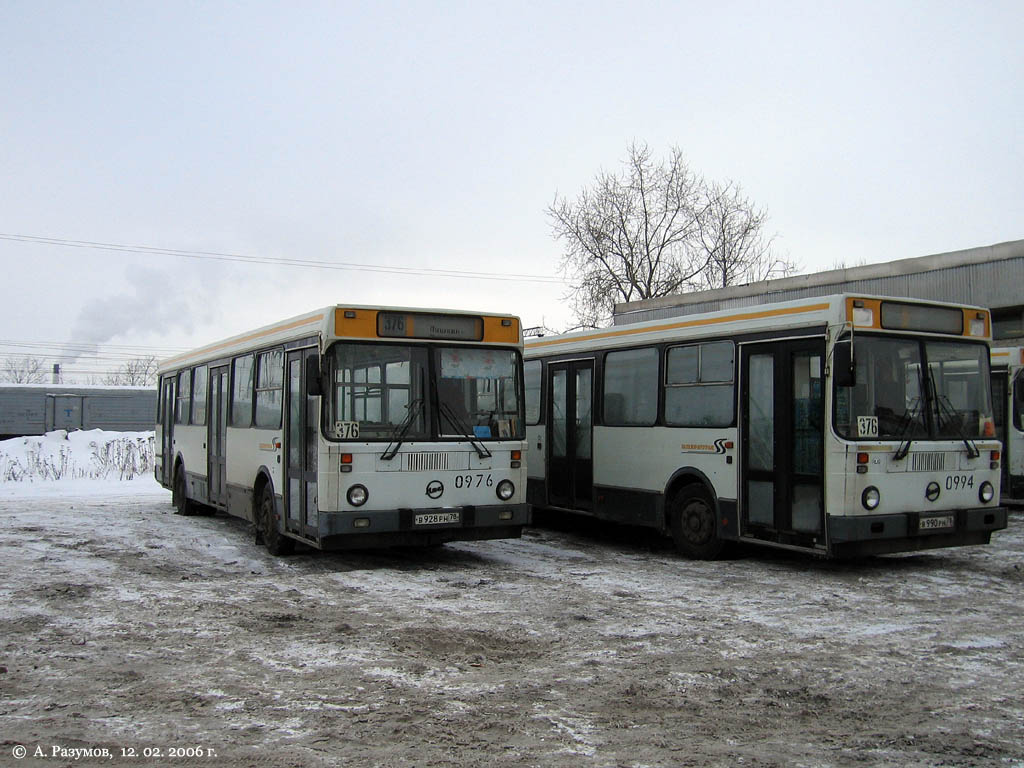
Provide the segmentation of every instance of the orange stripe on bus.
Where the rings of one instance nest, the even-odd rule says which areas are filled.
[[[165,367],[173,363],[196,357],[203,357],[210,353],[227,348],[257,340],[273,334],[306,326],[319,324],[323,319],[323,314],[319,313],[315,315],[299,318],[294,321],[270,327],[261,331],[199,349],[164,361],[161,367]]]
[[[798,314],[826,310],[830,308],[830,303],[822,303],[799,307],[770,310],[732,315],[723,317],[679,322],[651,327],[639,328],[625,328],[614,331],[608,331],[586,336],[575,337],[571,339],[552,339],[526,343],[527,347],[531,348],[596,340],[623,336],[657,332],[709,325],[714,325],[743,320],[750,320]]]

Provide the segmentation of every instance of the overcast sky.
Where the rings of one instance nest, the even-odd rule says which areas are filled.
[[[544,212],[556,193],[575,196],[601,168],[616,170],[631,141],[646,142],[659,157],[677,144],[696,173],[734,182],[769,213],[777,248],[809,273],[844,263],[880,262],[1024,238],[1024,3],[1000,2],[545,2],[48,2],[0,2],[0,234],[311,261],[554,277],[560,251]],[[192,346],[333,303],[379,303],[504,311],[522,315],[526,325],[569,323],[560,283],[300,268],[0,240],[2,340],[84,342],[147,347]]]

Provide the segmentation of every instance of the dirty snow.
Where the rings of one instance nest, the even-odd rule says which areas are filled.
[[[699,766],[1024,766],[1024,631],[1020,607],[1024,575],[1024,537],[1018,512],[988,546],[838,564],[760,551],[713,563],[680,560],[664,542],[644,532],[592,524],[577,526],[546,516],[520,540],[456,544],[432,549],[270,557],[244,522],[222,516],[186,518],[173,515],[169,493],[144,477],[130,482],[81,481],[0,484],[0,765],[435,766]],[[49,755],[54,744],[67,749],[108,749],[112,759],[31,758],[38,745]],[[169,750],[191,747],[204,756],[168,759]],[[23,744],[30,756],[17,762],[13,751]]]

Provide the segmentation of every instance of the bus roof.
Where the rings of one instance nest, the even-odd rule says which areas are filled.
[[[991,350],[991,364],[995,366],[1019,366],[1024,365],[1024,347],[1020,346],[1014,346],[1012,347],[993,347]]]
[[[417,318],[445,318],[460,317],[481,319],[480,341],[497,344],[522,345],[522,331],[520,319],[513,315],[460,310],[336,304],[229,337],[161,361],[157,369],[160,374],[180,368],[219,359],[292,341],[313,337],[323,340],[339,338],[360,338],[396,342],[401,338],[422,339],[426,337],[378,332],[377,318],[381,313]],[[444,338],[454,341],[468,340],[451,335]],[[443,340],[431,335],[432,340]]]
[[[929,309],[955,320],[957,311],[961,312],[961,335],[991,340],[991,320],[989,311],[981,307],[897,297],[843,293],[833,295],[655,320],[601,329],[584,330],[556,336],[532,338],[525,343],[526,355],[530,357],[576,350],[628,346],[662,341],[767,331],[823,326],[839,327],[847,325],[868,330],[903,330],[928,331],[915,325],[916,320],[910,317],[901,328],[888,323],[880,308],[920,307],[925,313]],[[983,321],[983,330],[976,333],[979,327],[970,320]],[[948,336],[951,332],[933,331]]]

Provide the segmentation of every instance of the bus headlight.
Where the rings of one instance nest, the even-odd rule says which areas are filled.
[[[862,503],[865,508],[869,510],[874,510],[880,505],[880,494],[877,488],[872,486],[865,489],[862,494]]]
[[[981,484],[979,491],[979,498],[982,503],[989,503],[994,497],[994,488],[990,482],[986,481]]]
[[[515,492],[515,485],[509,480],[506,479],[499,482],[496,488],[496,494],[499,499],[503,501],[507,501],[512,498]]]
[[[350,488],[347,493],[347,499],[350,505],[355,507],[359,507],[366,503],[368,499],[368,490],[363,486],[358,484],[351,487]]]

